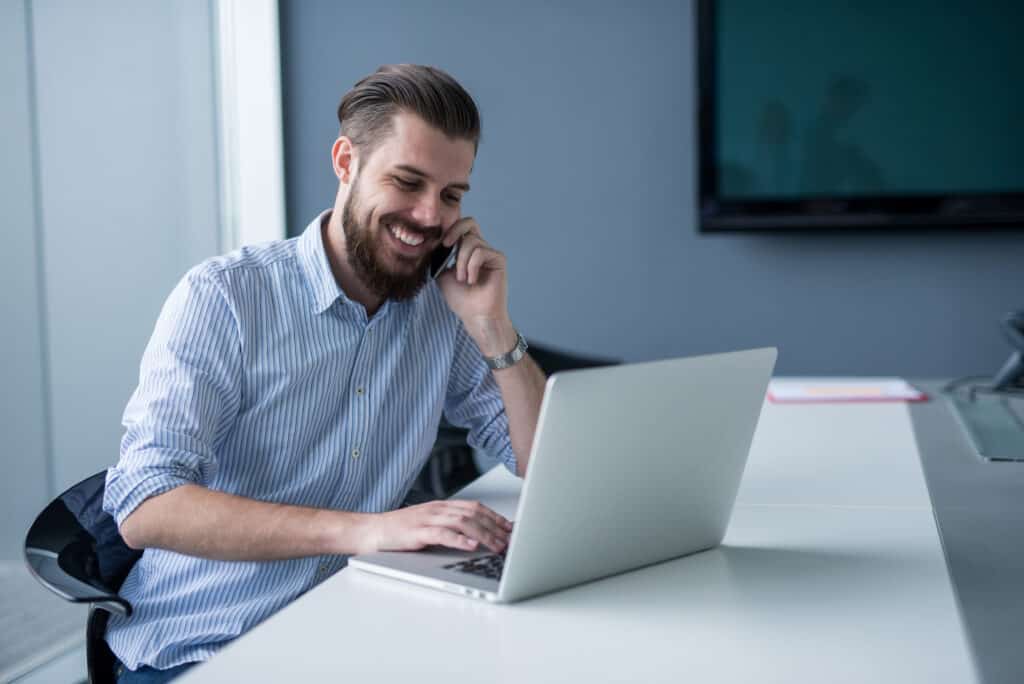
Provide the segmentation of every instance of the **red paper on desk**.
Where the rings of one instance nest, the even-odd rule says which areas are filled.
[[[768,398],[774,403],[803,403],[924,401],[928,399],[927,395],[900,378],[890,377],[879,378],[788,378],[774,379],[769,383]]]

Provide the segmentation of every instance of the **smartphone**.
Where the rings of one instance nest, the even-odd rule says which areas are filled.
[[[429,273],[430,279],[435,279],[441,275],[444,271],[455,266],[457,259],[459,242],[456,242],[453,246],[447,247],[442,244],[432,253]]]

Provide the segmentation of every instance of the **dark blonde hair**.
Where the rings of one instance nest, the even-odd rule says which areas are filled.
[[[466,90],[450,75],[436,67],[408,64],[382,65],[376,72],[360,80],[343,97],[338,108],[340,134],[347,136],[362,153],[369,156],[379,143],[392,132],[394,115],[401,111],[412,112],[451,138],[471,140],[475,151],[479,144],[481,129],[480,117],[476,104]]]

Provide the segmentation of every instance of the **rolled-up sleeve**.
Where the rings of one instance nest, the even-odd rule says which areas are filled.
[[[453,362],[447,390],[445,416],[452,424],[469,430],[468,443],[502,462],[515,475],[517,466],[516,458],[512,449],[507,416],[499,387],[477,346],[459,322],[456,338]]]
[[[241,399],[241,346],[238,321],[223,284],[220,273],[203,264],[190,271],[175,288],[164,305],[141,363],[139,383],[123,414],[124,433],[118,464],[107,472],[104,508],[120,524],[142,501],[186,483],[205,483],[217,468],[217,447],[236,421]]]

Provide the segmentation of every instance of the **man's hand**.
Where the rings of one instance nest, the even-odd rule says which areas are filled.
[[[382,514],[358,513],[263,502],[212,490],[190,482],[146,500],[120,524],[121,535],[132,549],[161,548],[189,555],[220,560],[273,560],[329,554],[356,554],[384,550],[415,550],[434,544],[475,551],[482,545],[499,553],[507,547],[512,523],[478,502],[455,500],[433,502]]]
[[[483,545],[495,552],[503,552],[507,547],[513,523],[479,502],[459,500],[444,500],[431,502],[371,516],[367,540],[370,551],[399,551],[418,550],[431,545],[439,545],[457,549],[473,551]]]
[[[450,246],[461,240],[456,267],[442,274],[437,281],[448,305],[461,321],[484,357],[493,358],[509,353],[517,344],[517,334],[508,312],[507,258],[483,240],[478,222],[470,216],[454,222],[445,232],[442,238],[443,245]],[[513,366],[495,371],[493,375],[500,389],[509,424],[509,433],[519,476],[525,477],[546,379],[539,367],[528,357]]]
[[[506,257],[487,243],[482,237],[479,225],[471,216],[457,221],[445,231],[442,241],[445,246],[450,246],[461,240],[456,266],[439,276],[438,283],[449,306],[462,321],[484,355],[492,357],[508,353],[516,343],[516,336],[508,311],[508,293]]]

